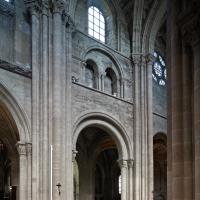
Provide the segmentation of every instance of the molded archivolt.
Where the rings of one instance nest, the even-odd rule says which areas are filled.
[[[102,47],[96,46],[91,46],[93,47],[89,47],[84,54],[81,55],[82,60],[92,59],[93,60],[97,63],[95,60],[95,58],[90,56],[90,53],[95,52],[95,51],[100,53],[111,60],[112,61],[114,65],[113,70],[116,74],[118,79],[120,80],[124,79],[124,77],[121,65],[120,64],[113,54],[109,51],[105,49],[102,49]]]
[[[156,38],[157,32],[158,34],[159,29],[164,21],[166,12],[167,4],[166,6],[167,2],[166,0],[155,0],[154,4],[151,10],[146,23],[145,26],[142,41],[143,46],[142,47],[142,52],[145,54],[151,53],[152,55],[154,52],[154,50]]]
[[[23,110],[23,109],[6,87],[4,83],[0,82],[0,104],[1,104],[6,107],[6,108],[10,113],[16,125],[19,135],[18,137],[21,142],[25,142],[28,143],[31,141],[30,134],[30,126],[28,120],[28,118]]]
[[[86,113],[81,116],[74,124],[72,134],[73,132],[73,149],[76,150],[76,145],[78,137],[82,130],[89,127],[95,127],[99,128],[103,130],[111,136],[114,140],[117,146],[117,147],[119,154],[119,159],[128,160],[130,159],[133,160],[133,150],[132,145],[130,141],[130,139],[122,125],[115,119],[107,114],[99,112],[89,112],[91,113]]]

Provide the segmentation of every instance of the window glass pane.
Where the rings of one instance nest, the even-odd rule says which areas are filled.
[[[98,12],[94,10],[94,17],[98,18],[99,20],[99,12]]]
[[[154,51],[154,56],[157,57],[157,53],[155,52]]]
[[[99,19],[98,19],[94,17],[94,24],[98,26],[99,26]]]
[[[93,29],[93,23],[89,21],[88,27],[90,28],[88,29]]]
[[[166,80],[167,78],[167,73],[165,68],[164,72],[164,76]]]
[[[165,63],[162,57],[160,55],[159,58],[160,62],[164,67],[165,65]]]
[[[101,42],[105,42],[105,22],[104,18],[102,14],[96,7],[92,6],[88,9],[88,31],[89,35],[90,35],[95,38],[101,41]],[[94,31],[90,30],[93,29]]]
[[[162,75],[162,68],[160,64],[156,62],[154,65],[154,69],[157,76],[158,75],[160,78]]]
[[[100,41],[104,42],[105,44],[105,37],[101,35],[100,36]]]
[[[89,29],[89,35],[93,36],[93,30],[91,29]]]
[[[165,82],[162,78],[159,82],[160,85],[164,86],[165,84]]]
[[[97,39],[99,39],[100,36],[99,35],[95,30],[94,33],[94,37]]]
[[[105,31],[104,30],[100,28],[100,33],[103,37],[105,33]]]
[[[93,16],[89,14],[88,16],[88,20],[92,22],[93,22]]]
[[[93,8],[95,12],[99,13],[99,10],[95,7],[91,7]]]
[[[100,13],[100,21],[104,23],[105,22],[104,18]]]
[[[105,24],[101,22],[100,23],[100,28],[104,29],[105,31]]]
[[[98,26],[94,24],[94,29],[98,34],[99,32],[99,26]]]
[[[91,15],[93,15],[93,7],[91,7],[88,9],[88,13]]]

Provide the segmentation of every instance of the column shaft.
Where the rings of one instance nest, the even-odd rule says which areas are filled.
[[[61,73],[65,73],[61,71],[63,69],[61,68],[62,62],[61,63],[62,56],[61,58],[62,52],[62,39],[61,41],[62,25],[61,14],[57,12],[56,11],[53,15],[53,75],[53,84],[52,88],[53,92],[53,112],[52,121],[53,127],[52,125],[53,133],[53,198],[54,200],[59,199],[59,194],[56,185],[61,182],[60,181],[61,175],[60,177],[61,156],[61,136],[62,132],[64,134],[62,128],[61,130],[62,110],[62,103],[61,103],[63,88],[60,86],[62,85],[61,80]]]
[[[194,166],[195,170],[195,179],[194,183],[195,187],[195,200],[199,200],[200,198],[200,42],[197,43],[199,44],[194,45],[193,49],[194,53],[194,89],[193,87],[194,95],[194,117],[193,115],[194,123],[194,138],[195,148],[194,152],[195,156],[195,162]]]

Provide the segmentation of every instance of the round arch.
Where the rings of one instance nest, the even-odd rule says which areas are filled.
[[[129,138],[124,128],[115,119],[111,117],[107,114],[99,112],[94,112],[90,113],[87,113],[81,116],[76,122],[73,127],[73,149],[76,150],[76,145],[78,137],[82,130],[89,127],[96,127],[101,129],[105,131],[111,136],[112,136],[117,146],[118,151],[119,155],[119,160],[128,160],[132,159],[133,161],[133,153]]]
[[[93,46],[91,47],[90,47],[87,49],[86,50],[81,56],[82,60],[88,59],[87,58],[87,56],[90,52],[95,51],[99,52],[103,54],[109,58],[111,59],[111,60],[114,64],[118,73],[115,74],[118,74],[118,79],[121,80],[119,79],[123,80],[124,78],[124,77],[121,65],[120,64],[116,58],[111,52],[104,48],[103,50],[101,46],[101,48],[98,46]],[[113,69],[114,71],[116,70],[114,69]]]
[[[23,109],[14,97],[9,91],[5,84],[4,83],[0,81],[0,103],[4,105],[10,113],[13,118],[15,123],[18,130],[19,136],[19,140],[24,143],[30,143],[31,140],[30,135],[30,126],[28,120],[28,118],[23,110]]]

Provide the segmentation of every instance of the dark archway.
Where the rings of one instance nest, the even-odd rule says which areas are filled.
[[[78,199],[81,200],[87,199],[90,200],[101,200],[120,199],[119,188],[119,177],[121,173],[118,164],[118,152],[117,147],[113,138],[103,130],[99,128],[95,127],[89,127],[82,130],[78,138],[76,148],[78,152],[76,156],[76,160],[78,164],[79,184],[79,195]],[[76,188],[78,186],[73,186]],[[77,200],[77,194],[76,197]]]
[[[167,198],[167,137],[166,135],[162,133],[159,133],[155,135],[153,139],[154,149],[153,147],[154,155],[154,200],[166,200]]]
[[[12,200],[16,200],[17,199],[19,182],[19,158],[16,146],[17,141],[19,140],[19,136],[16,125],[11,115],[7,109],[6,108],[6,107],[0,104],[0,199]]]

